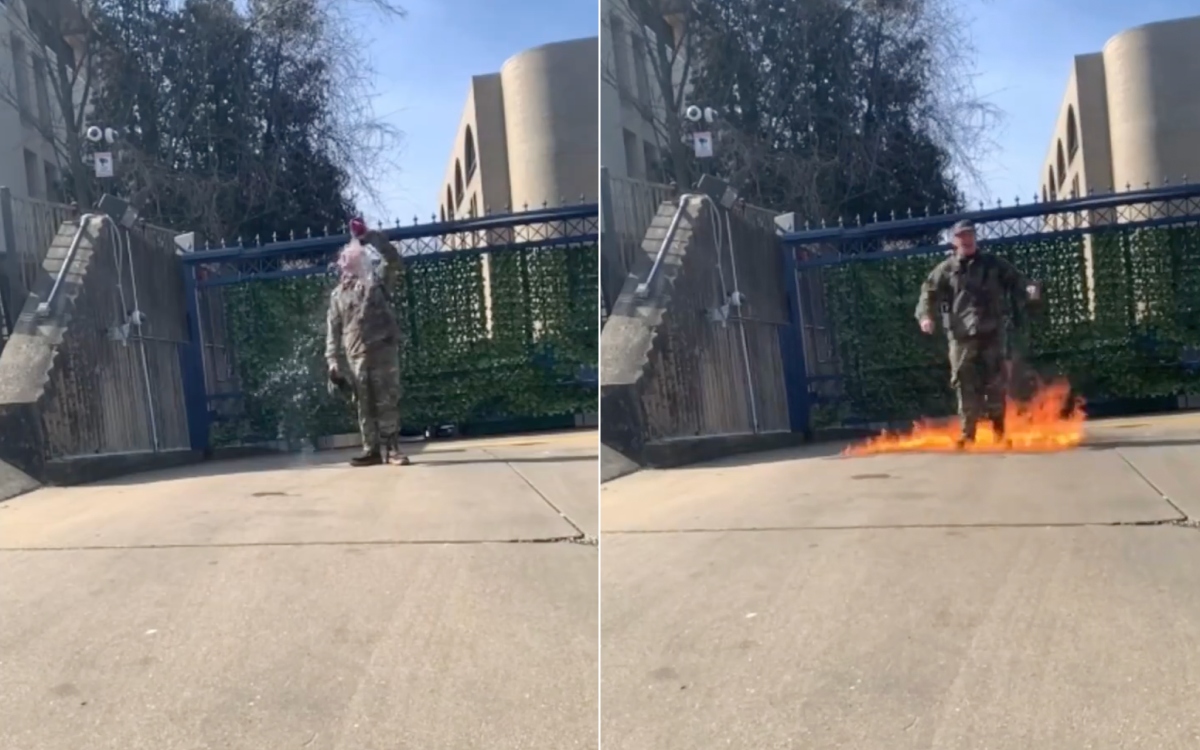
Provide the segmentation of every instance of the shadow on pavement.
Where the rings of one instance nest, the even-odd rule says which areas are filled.
[[[731,455],[726,457],[689,465],[679,468],[700,467],[708,468],[731,467],[740,467],[814,459],[840,459],[842,451],[851,443],[844,441],[831,441],[807,444],[800,446],[783,448],[767,451]]]
[[[237,474],[279,471],[294,471],[348,466],[349,459],[357,453],[357,449],[343,449],[304,454],[270,454],[253,457],[219,458],[200,463],[128,475],[93,483],[88,486],[129,486]],[[430,448],[424,445],[404,445],[404,451],[412,460],[412,465],[407,467],[395,466],[368,467],[359,471],[407,471],[427,466],[451,466],[456,465],[594,462],[598,460],[596,453],[585,454],[564,452],[558,455],[498,456],[478,448]],[[505,446],[505,452],[513,452],[512,447]]]
[[[595,463],[597,459],[596,455],[571,455],[528,457],[500,457],[449,459],[423,458],[412,453],[413,466],[440,466],[462,464],[507,464],[550,463],[587,462]]]
[[[1106,450],[1124,448],[1147,447],[1195,447],[1200,446],[1200,437],[1184,438],[1151,437],[1139,438],[1113,437],[1115,438],[1098,437],[1087,440],[1082,447],[1092,450]]]

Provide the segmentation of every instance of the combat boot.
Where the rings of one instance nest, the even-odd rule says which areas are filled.
[[[363,467],[379,465],[383,463],[383,458],[379,448],[369,451],[365,451],[361,454],[352,458],[349,463],[354,467]]]
[[[401,453],[399,446],[399,440],[398,436],[390,436],[383,444],[382,463],[406,466],[411,464],[409,457]]]

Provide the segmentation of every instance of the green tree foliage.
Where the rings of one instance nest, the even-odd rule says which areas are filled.
[[[97,0],[94,17],[99,39],[94,69],[104,83],[95,99],[93,121],[123,127],[116,190],[145,200],[141,214],[156,223],[193,230],[211,239],[270,238],[343,225],[353,209],[352,188],[370,188],[369,183],[352,179],[383,153],[380,135],[391,135],[385,127],[363,115],[363,92],[353,85],[360,74],[346,71],[347,62],[363,62],[340,38],[341,31],[327,4],[315,1],[254,0],[244,5],[227,0]]]
[[[749,202],[785,210],[799,210],[809,220],[861,217],[864,222],[881,213],[954,209],[961,201],[951,160],[958,149],[970,148],[971,122],[982,105],[955,103],[950,112],[944,87],[963,60],[947,60],[941,53],[943,27],[931,15],[944,10],[921,0],[854,2],[843,0],[697,0],[691,52],[699,58],[689,99],[720,111],[714,162],[706,167],[733,181]]]
[[[627,10],[610,12],[606,25],[613,40],[602,69],[627,106],[636,108],[651,122],[669,179],[686,188],[702,173],[713,173],[731,181],[747,201],[779,211],[798,211],[808,221],[849,219],[953,209],[961,203],[960,182],[980,177],[973,165],[986,146],[996,111],[973,91],[970,49],[959,4],[951,0],[719,0],[628,0]],[[695,160],[682,145],[698,129],[714,132],[715,158]],[[681,116],[689,105],[717,110],[717,122],[691,123]],[[644,59],[649,70],[640,72],[638,59]],[[618,64],[624,55],[635,63]]]

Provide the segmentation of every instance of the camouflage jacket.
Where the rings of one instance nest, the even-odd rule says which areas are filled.
[[[1029,282],[1019,270],[1005,259],[986,253],[978,252],[971,258],[950,257],[938,264],[931,272],[922,285],[916,308],[916,319],[932,319],[940,312],[944,328],[951,338],[962,339],[984,334],[1003,332],[1010,300],[1014,297],[1022,295]]]
[[[372,353],[388,347],[400,345],[403,337],[392,301],[381,283],[370,283],[350,279],[339,282],[331,294],[327,317],[326,360],[331,364],[337,364],[339,354],[344,354],[347,359],[352,361],[361,359]]]

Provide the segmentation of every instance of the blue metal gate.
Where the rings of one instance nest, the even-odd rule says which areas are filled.
[[[942,234],[959,219],[974,220],[983,249],[1004,255],[1031,277],[1045,284],[1045,309],[1035,314],[1014,306],[1011,322],[1019,351],[1041,373],[1065,376],[1090,403],[1089,412],[1119,401],[1169,401],[1200,390],[1200,185],[1186,184],[944,215],[906,216],[803,230],[783,236],[791,321],[800,335],[789,363],[794,430],[808,432],[815,428],[887,425],[952,411],[944,338],[919,334],[913,317],[919,284],[948,249]]]
[[[595,410],[598,351],[598,206],[587,204],[446,223],[394,227],[383,231],[404,257],[406,286],[397,307],[410,335],[404,352],[402,412],[406,423],[420,428],[448,423],[473,427],[500,421],[517,422]],[[349,405],[325,392],[321,353],[324,337],[324,315],[332,282],[331,264],[350,236],[324,233],[318,236],[204,249],[183,256],[191,342],[186,351],[184,375],[192,448],[203,451],[218,445],[316,437],[354,429]]]

